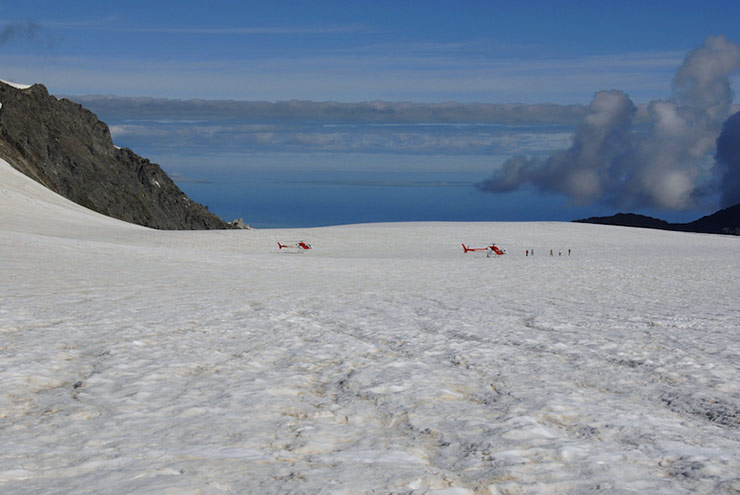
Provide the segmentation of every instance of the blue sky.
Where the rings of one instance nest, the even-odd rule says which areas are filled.
[[[685,221],[718,208],[716,165],[711,144],[722,131],[722,121],[738,110],[737,99],[723,89],[740,87],[735,66],[740,2],[495,1],[103,2],[0,1],[0,79],[33,84],[42,81],[53,94],[78,100],[110,125],[116,143],[158,162],[183,184],[199,184],[196,200],[213,204],[231,178],[292,170],[319,174],[319,183],[355,183],[330,174],[377,171],[378,177],[366,177],[369,183],[396,183],[382,173],[443,173],[445,184],[458,175],[482,196],[515,194],[517,201],[528,201],[527,216],[516,217],[516,207],[504,219],[567,219],[590,212],[607,214],[621,208]],[[570,146],[597,131],[588,128],[598,105],[615,105],[626,113],[629,125],[619,131],[630,139],[619,160],[627,156],[646,170],[626,167],[615,158],[585,162]],[[689,53],[715,67],[722,109],[714,121],[697,128],[706,109],[692,109],[688,89],[681,93],[673,87],[679,71],[700,73],[699,63],[688,66]],[[659,134],[676,121],[697,141],[690,147],[685,136]],[[675,143],[663,154],[654,141]],[[490,198],[481,201],[481,208],[491,208]],[[227,215],[238,210],[238,197]],[[403,185],[419,183],[404,176]]]
[[[673,72],[685,53],[710,34],[734,34],[740,14],[738,1],[695,2],[599,2],[393,1],[366,2],[326,1],[264,2],[16,1],[0,1],[0,25],[16,27],[13,34],[5,33],[0,55],[3,76],[28,82],[43,81],[52,93],[264,100],[307,99],[351,102],[374,100],[437,102],[450,101],[505,103],[587,103],[597,90],[619,88],[640,102],[665,96]]]

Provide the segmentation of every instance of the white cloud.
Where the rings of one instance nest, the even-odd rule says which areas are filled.
[[[502,192],[532,186],[543,191],[562,193],[577,201],[588,203],[598,201],[620,206],[672,209],[687,209],[714,198],[715,192],[708,185],[712,179],[712,155],[723,124],[734,109],[729,75],[740,65],[740,47],[723,36],[709,36],[703,45],[688,53],[673,79],[673,92],[669,100],[656,100],[641,108],[636,106],[626,93],[614,90],[598,92],[590,104],[588,113],[576,130],[573,145],[544,159],[514,157],[506,162],[486,181],[480,184],[481,189],[493,192]],[[732,155],[733,146],[727,146],[728,155]],[[725,158],[725,163],[733,163],[733,158]],[[733,170],[724,175],[735,177]]]

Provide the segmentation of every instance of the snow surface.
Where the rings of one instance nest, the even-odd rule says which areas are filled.
[[[712,494],[740,492],[740,268],[739,238],[567,223],[439,223],[354,225],[314,229],[189,232],[157,231],[109,219],[64,200],[0,162],[0,492],[18,494],[247,494],[432,494],[443,495],[566,493]],[[489,259],[482,253],[463,254],[460,244],[483,245],[494,240],[510,254]],[[278,252],[276,240],[307,239],[315,249],[300,255]]]
[[[0,78],[0,82],[4,83],[17,89],[22,89],[20,90],[28,89],[33,85],[21,84],[17,83],[1,79]]]

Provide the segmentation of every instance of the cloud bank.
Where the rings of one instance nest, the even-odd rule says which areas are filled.
[[[463,126],[451,125],[396,124],[390,125],[358,124],[260,124],[197,122],[129,122],[109,126],[114,140],[119,145],[136,149],[144,149],[233,152],[249,153],[270,151],[308,153],[319,152],[430,154],[466,155],[477,154],[506,156],[524,151],[546,153],[567,145],[572,133],[570,129],[547,127],[543,129],[532,127],[493,126],[469,124]]]
[[[105,96],[71,97],[94,112],[109,125],[116,144],[142,150],[178,149],[199,152],[216,149],[225,152],[332,152],[365,153],[440,154],[462,155],[481,154],[506,156],[516,153],[547,153],[567,145],[574,127],[587,113],[584,105],[451,103],[431,104],[379,101],[355,103],[301,101],[297,100],[273,102],[201,100],[178,100],[151,98]]]
[[[140,120],[151,119],[229,121],[237,120],[241,121],[268,122],[272,121],[291,122],[382,123],[487,123],[507,125],[532,124],[546,124],[573,125],[582,119],[586,112],[584,105],[529,104],[440,103],[421,103],[377,101],[354,103],[344,103],[332,101],[321,102],[297,100],[271,102],[263,101],[205,100],[198,99],[182,100],[161,98],[106,96],[89,95],[85,96],[69,96],[73,100],[112,120]]]
[[[653,207],[669,210],[689,209],[716,196],[718,186],[724,202],[737,198],[740,173],[737,117],[727,120],[733,108],[729,76],[740,64],[740,46],[721,36],[709,36],[701,46],[688,53],[673,79],[672,94],[669,99],[652,101],[639,109],[624,92],[613,90],[597,92],[577,128],[571,147],[544,158],[516,156],[509,159],[488,179],[477,185],[481,190],[496,193],[531,187],[544,192],[564,194],[573,201],[584,204],[597,202],[615,206],[636,208]],[[717,148],[717,164],[711,157]],[[723,179],[719,184],[711,180],[719,176]]]

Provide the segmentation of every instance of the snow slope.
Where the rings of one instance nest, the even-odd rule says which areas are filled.
[[[515,494],[738,493],[740,489],[740,285],[739,238],[567,223],[442,223],[354,225],[316,229],[189,232],[154,231],[103,217],[68,202],[0,163],[0,492],[18,494],[225,494]],[[462,253],[461,241],[474,246],[494,241],[509,251],[506,257]],[[278,253],[276,241],[309,240],[315,249],[302,255]]]
[[[16,82],[9,81],[0,79],[0,82],[4,83],[17,89],[21,89],[21,90],[25,89],[29,89],[32,85],[16,83]]]

